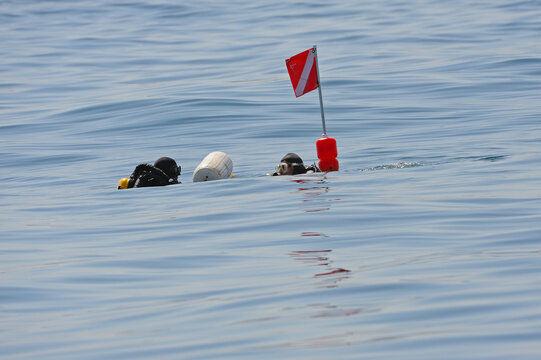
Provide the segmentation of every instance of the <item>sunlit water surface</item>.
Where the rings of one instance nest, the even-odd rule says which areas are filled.
[[[358,2],[194,1],[7,1],[0,3],[0,250],[0,354],[3,359],[537,359],[541,358],[541,60],[541,4],[537,1],[407,1]],[[322,133],[317,92],[295,99],[283,60],[317,43],[328,133],[338,140],[340,172],[289,177],[265,176],[286,152],[297,152],[308,164],[316,160],[315,141]],[[182,185],[117,191],[115,185],[141,162],[152,162],[160,156],[173,156],[182,166]],[[221,149],[233,159],[235,179],[192,184],[192,171],[207,153]]]

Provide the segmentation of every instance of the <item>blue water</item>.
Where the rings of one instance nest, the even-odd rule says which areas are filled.
[[[340,1],[202,1],[130,0],[58,1],[4,0],[0,5],[0,313],[0,358],[13,359],[541,359],[541,1]],[[266,177],[286,152],[297,152],[308,164],[316,160],[315,141],[322,134],[317,92],[295,98],[283,60],[316,44],[318,48],[327,130],[338,141],[340,172],[292,177]],[[152,162],[160,156],[174,157],[182,166],[181,185],[116,191],[116,183],[142,162]],[[192,172],[205,155],[219,149],[233,158],[235,179],[192,184]]]

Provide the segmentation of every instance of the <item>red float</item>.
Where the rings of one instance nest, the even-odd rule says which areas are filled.
[[[324,136],[316,141],[317,155],[319,160],[319,169],[325,172],[336,171],[340,170],[339,169],[339,163],[336,158],[338,154],[336,140],[333,138]]]

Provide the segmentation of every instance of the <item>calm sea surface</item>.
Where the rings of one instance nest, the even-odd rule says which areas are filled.
[[[8,359],[541,359],[541,1],[290,1],[53,1],[5,0],[0,3],[0,317],[0,358]],[[267,177],[284,153],[296,151],[308,164],[316,160],[315,142],[322,133],[317,92],[295,99],[283,60],[317,43],[328,133],[338,141],[340,172],[289,177]],[[116,184],[140,163],[163,156],[174,157],[182,166],[182,185],[117,191]],[[193,184],[192,171],[209,152],[224,151],[233,159],[235,179]]]

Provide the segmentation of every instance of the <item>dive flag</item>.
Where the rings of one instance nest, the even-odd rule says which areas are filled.
[[[293,56],[290,58],[285,60],[288,71],[296,97],[300,97],[302,95],[318,88],[317,64],[316,49],[312,48]]]

